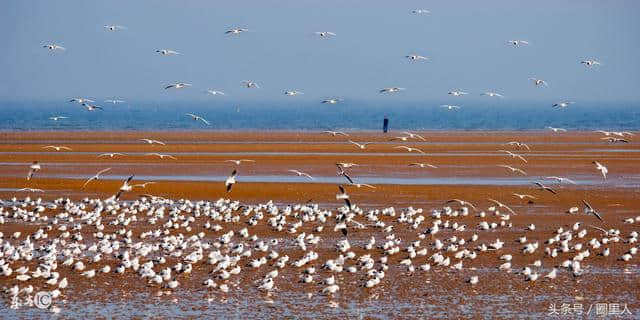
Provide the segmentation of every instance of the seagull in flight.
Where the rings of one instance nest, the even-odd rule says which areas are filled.
[[[408,141],[409,137],[407,136],[399,136],[397,137],[395,137],[388,140],[390,141]]]
[[[184,114],[188,116],[189,116],[195,121],[201,121],[206,124],[209,125],[211,124],[208,121],[202,117],[191,113]]]
[[[431,13],[431,11],[426,9],[416,9],[412,10],[412,13],[417,14],[427,14]]]
[[[235,168],[232,173],[225,181],[226,193],[230,192],[233,186],[236,182],[237,171]]]
[[[608,172],[608,171],[607,167],[606,167],[597,161],[593,161],[592,163],[596,166],[596,169],[600,171],[602,175],[604,180],[606,180],[606,176]]]
[[[156,184],[156,182],[151,181],[149,182],[142,183],[140,184],[136,184],[132,185],[133,188],[137,187],[145,189],[147,185],[152,184]]]
[[[147,153],[144,155],[149,156],[156,156],[160,158],[161,159],[167,158],[175,160],[177,160],[177,158],[171,155],[166,154],[154,153]]]
[[[44,190],[35,188],[31,188],[27,187],[26,188],[22,188],[17,190],[19,192],[44,192]]]
[[[498,207],[507,209],[509,211],[513,214],[516,214],[511,208],[496,200],[490,198],[487,200],[497,205]]]
[[[354,167],[359,165],[355,163],[340,162],[335,164],[337,165],[336,166],[344,168],[349,168]]]
[[[601,63],[599,61],[595,60],[584,60],[580,62],[587,67],[592,67],[597,65],[601,65]]]
[[[527,194],[512,193],[512,195],[521,199],[529,198],[530,199],[535,199],[537,198],[531,195]]]
[[[340,165],[342,164],[336,164],[336,165],[338,169],[337,175],[345,177],[350,184],[354,184],[353,180],[352,179],[345,171],[343,166]]]
[[[292,169],[291,169],[287,171],[294,173],[298,176],[304,176],[310,179],[311,180],[315,180],[312,176],[307,173],[298,170]]]
[[[451,199],[447,201],[446,200],[445,204],[454,203],[454,202],[459,204],[461,206],[468,206],[474,209],[475,210],[477,210],[475,206],[471,203],[467,201],[458,199]]]
[[[97,156],[98,158],[105,157],[113,158],[117,156],[124,156],[124,154],[116,152],[112,153],[103,153]]]
[[[566,182],[572,184],[577,185],[577,183],[572,180],[568,178],[555,176],[549,176],[544,179],[553,179],[557,181],[561,184]]]
[[[507,145],[509,145],[516,146],[518,149],[523,147],[530,151],[531,150],[529,146],[527,144],[516,141],[512,141],[507,143]]]
[[[181,89],[187,87],[192,86],[192,84],[186,83],[174,83],[176,84],[171,84],[166,86],[165,89],[172,89],[170,88]]]
[[[387,87],[389,88],[384,88],[380,90],[379,89],[379,93],[396,93],[405,90],[405,88],[395,87]]]
[[[210,95],[225,95],[225,93],[221,91],[213,90],[208,90],[204,92]]]
[[[31,179],[35,173],[41,170],[41,167],[38,161],[34,161],[30,166],[30,169],[27,175],[27,180],[31,180]]]
[[[504,96],[498,93],[492,92],[485,92],[480,95],[491,97],[495,97],[504,98]]]
[[[339,185],[339,187],[338,185],[339,191],[336,195],[336,199],[339,200],[344,200],[348,207],[351,208],[351,204],[349,198],[349,196],[342,185]]]
[[[523,40],[508,40],[507,43],[509,44],[517,47],[521,45],[527,45],[531,44],[527,41]]]
[[[113,105],[122,103],[126,102],[124,100],[114,99],[106,99],[108,100],[104,100],[104,102],[113,104],[115,104]]]
[[[86,103],[84,103],[81,105],[85,107],[87,111],[94,111],[98,110],[103,111],[103,108],[99,106],[95,105],[93,105]]]
[[[96,102],[90,99],[84,98],[74,98],[68,101],[71,102],[75,102],[81,104],[88,102],[92,102],[91,103]]]
[[[63,146],[58,146],[51,145],[42,147],[44,149],[55,149],[53,150],[58,151],[65,150],[69,151],[73,150],[69,147]]]
[[[230,29],[226,31],[225,30],[225,34],[228,34],[237,35],[241,33],[249,31],[247,28],[232,28],[234,29]]]
[[[158,49],[160,50],[156,50],[155,52],[160,54],[163,55],[178,55],[181,53],[170,49]]]
[[[324,104],[335,104],[343,100],[344,99],[338,98],[328,98],[330,99],[326,99],[321,102]]]
[[[422,154],[426,154],[425,152],[417,148],[407,147],[409,146],[400,145],[402,146],[397,146],[393,147],[396,149],[400,149],[401,148],[407,150],[408,152],[412,152],[415,151]]]
[[[144,138],[142,139],[138,139],[139,141],[143,141],[149,143],[147,144],[152,144],[167,145],[163,142],[158,140]]]
[[[459,109],[462,107],[455,105],[442,105],[439,107],[445,108],[449,110]]]
[[[62,119],[66,119],[69,117],[63,116],[52,116],[54,117],[49,117],[50,120],[57,121]]]
[[[95,180],[99,180],[100,176],[105,173],[112,169],[113,168],[106,168],[104,169],[99,171],[98,173],[91,177],[83,184],[82,189],[86,187],[86,185],[90,183],[90,182]]]
[[[52,51],[62,50],[60,51],[63,51],[67,49],[59,45],[55,44],[46,44],[42,46]]]
[[[606,140],[611,143],[619,143],[617,142],[625,143],[629,143],[629,141],[623,138],[607,137],[603,137],[605,138],[601,138],[601,140]]]
[[[534,85],[537,86],[544,85],[542,86],[548,87],[548,83],[544,80],[535,78],[534,77],[530,77],[529,80],[533,81]]]
[[[415,54],[409,54],[404,57],[412,61],[429,61],[429,57],[428,59],[427,57]]]
[[[506,168],[512,171],[513,172],[517,172],[522,174],[523,175],[527,175],[527,174],[524,170],[507,165],[497,165],[500,167]]]
[[[524,157],[520,155],[507,150],[500,150],[497,152],[504,152],[509,156],[514,157],[512,158],[517,158],[521,160],[526,163],[527,163],[527,161]]]
[[[365,149],[367,145],[372,144],[371,142],[361,143],[363,144],[355,142],[351,140],[347,141],[355,145],[360,149],[364,150]]]
[[[240,165],[244,162],[255,162],[255,160],[243,159],[235,160],[231,159],[233,160],[225,160],[225,162],[231,162],[235,164],[236,165]]]
[[[118,25],[106,25],[103,27],[109,31],[116,31],[126,29],[126,27]]]
[[[292,96],[301,95],[305,93],[296,90],[292,90],[290,91],[285,91],[284,94],[288,96]]]
[[[461,91],[458,89],[454,89],[456,90],[453,90],[447,93],[450,95],[455,96],[457,97],[458,96],[468,95],[468,93],[466,92]]]
[[[350,185],[357,187],[357,188],[366,187],[373,189],[376,189],[376,187],[372,185],[368,184],[360,183],[353,183]]]
[[[538,186],[541,190],[545,190],[552,193],[553,194],[557,194],[557,192],[553,189],[539,182],[534,182],[534,184]]]
[[[258,84],[254,82],[246,80],[245,80],[243,81],[242,82],[243,86],[245,86],[247,88],[260,88]]]
[[[563,102],[558,102],[553,104],[552,107],[557,108],[565,108],[569,106],[570,104],[574,104],[576,102],[570,101],[561,101]]]
[[[422,141],[426,141],[426,139],[420,135],[415,133],[409,132],[402,132],[402,134],[403,134],[409,137],[409,138],[416,139],[416,138],[422,140]]]
[[[548,127],[546,127],[552,131],[557,133],[558,132],[567,132],[567,130],[563,128]]]
[[[347,133],[340,131],[332,131],[328,130],[326,131],[322,131],[322,133],[326,133],[330,134],[335,137],[336,136],[338,135],[349,136]]]
[[[315,32],[315,34],[321,37],[337,36],[336,35],[336,34],[332,32],[324,31],[318,31],[320,32]]]
[[[130,185],[129,184],[133,178],[134,176],[135,175],[131,175],[128,179],[124,181],[124,182],[115,196],[115,198],[117,201],[122,194],[122,193],[127,192],[132,190],[132,186]]]
[[[582,200],[582,201],[585,206],[585,213],[589,214],[590,213],[592,214],[601,221],[604,222],[600,214],[595,210],[593,208],[586,200]]]
[[[437,166],[427,163],[410,163],[409,166],[414,166],[422,168],[438,168]]]

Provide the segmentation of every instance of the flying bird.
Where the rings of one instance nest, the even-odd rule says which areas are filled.
[[[546,186],[540,182],[532,182],[536,185],[542,190],[545,190],[552,193],[553,194],[557,194],[557,192],[553,189],[550,187]]]
[[[109,158],[113,158],[117,156],[124,156],[124,154],[116,152],[112,153],[103,153],[97,156],[98,157],[104,157],[108,156]]]
[[[113,168],[106,168],[104,169],[99,171],[98,173],[91,177],[83,184],[82,189],[86,187],[86,185],[90,183],[90,182],[95,180],[99,180],[100,176],[105,173],[112,169]]]
[[[226,31],[225,30],[225,34],[237,35],[241,33],[249,31],[247,28],[232,28],[234,29],[230,29]]]
[[[51,145],[42,147],[44,149],[55,149],[53,150],[58,151],[65,150],[69,151],[73,150],[69,147],[63,146],[58,146]]]
[[[392,148],[399,149],[401,148],[407,150],[407,152],[411,152],[415,151],[422,154],[426,154],[425,152],[420,149],[416,148],[409,147],[407,146],[402,145],[400,146],[396,146]]]
[[[260,88],[258,84],[254,82],[246,80],[243,80],[241,83],[247,88]]]
[[[231,162],[235,164],[236,165],[240,165],[244,162],[255,162],[255,160],[244,159],[240,159],[238,160],[225,160],[225,162]]]
[[[172,84],[165,86],[165,90],[168,89],[174,88],[177,89],[181,89],[187,87],[192,86],[192,84],[186,83],[174,83],[176,84]]]
[[[34,188],[27,187],[16,190],[16,191],[21,192],[40,192],[40,193],[44,192],[44,190],[35,188]]]
[[[412,61],[428,61],[429,59],[427,57],[415,54],[409,54],[404,57]]]
[[[601,221],[604,222],[603,219],[599,213],[595,210],[593,208],[586,200],[582,200],[582,201],[585,206],[585,213],[589,214],[590,213],[592,214]]]
[[[572,180],[568,178],[555,176],[549,176],[545,178],[548,179],[553,179],[557,181],[562,184],[563,183],[567,182],[568,183],[576,185],[577,183]]]
[[[420,135],[415,133],[409,132],[402,132],[402,133],[410,138],[417,139],[415,138],[422,140],[422,141],[426,141],[426,139]]]
[[[550,130],[557,133],[558,132],[567,132],[567,130],[563,128],[550,127],[546,127]]]
[[[344,99],[338,98],[328,98],[330,99],[326,99],[321,102],[324,104],[335,104],[343,100]]]
[[[527,161],[524,157],[520,155],[507,150],[500,150],[497,152],[505,152],[507,155],[512,157],[513,158],[517,158],[527,163]]]
[[[461,206],[468,206],[474,209],[475,210],[477,210],[475,206],[471,203],[467,201],[459,199],[451,199],[447,201],[446,200],[445,204],[453,203],[457,203]]]
[[[459,109],[462,107],[455,105],[442,105],[439,107],[445,108],[449,110]]]
[[[177,160],[177,158],[171,155],[166,154],[154,153],[147,153],[144,155],[149,156],[156,156],[160,158],[161,159],[167,158],[175,160]]]
[[[225,95],[225,93],[221,91],[213,90],[208,90],[204,92],[210,95]]]
[[[349,198],[349,196],[342,185],[339,185],[338,188],[339,188],[339,192],[336,195],[336,199],[339,200],[344,200],[346,204],[349,208],[351,208],[351,204]]]
[[[295,90],[290,90],[292,91],[285,91],[284,94],[288,96],[293,96],[305,94],[303,92]]]
[[[480,95],[491,97],[495,97],[504,98],[504,96],[498,93],[492,92],[485,92]]]
[[[515,213],[511,208],[496,200],[490,198],[487,200],[497,205],[498,207],[507,209],[507,210],[513,214],[515,214]]]
[[[468,93],[466,92],[461,91],[458,89],[454,89],[456,90],[453,90],[447,93],[452,96],[457,96],[455,97],[459,96],[468,95]]]
[[[116,193],[115,198],[117,200],[118,200],[120,196],[124,193],[132,190],[132,186],[129,184],[133,178],[134,176],[135,175],[131,175],[128,179],[124,181],[118,192]]]
[[[92,102],[91,103],[95,102],[94,100],[83,98],[74,98],[68,101],[71,102],[75,102],[81,104],[88,102]]]
[[[379,93],[396,93],[405,90],[404,88],[396,87],[387,87],[389,88],[384,88],[379,90]]]
[[[109,31],[114,31],[126,29],[126,27],[118,25],[106,25],[103,27]]]
[[[587,67],[592,67],[597,65],[601,65],[601,63],[599,61],[595,60],[584,60],[580,62]]]
[[[177,55],[181,53],[170,49],[158,49],[160,50],[156,50],[155,52],[160,54],[163,55]]]
[[[530,76],[529,80],[533,81],[533,82],[535,86],[539,86],[544,85],[542,86],[548,87],[548,83],[544,80],[531,77]]]
[[[322,133],[326,133],[330,134],[335,137],[336,136],[338,135],[349,136],[347,133],[340,131],[322,131]]]
[[[535,199],[537,198],[531,195],[527,194],[512,193],[512,195],[521,199],[529,198],[530,199]]]
[[[86,103],[84,103],[81,105],[85,107],[87,111],[94,111],[98,110],[103,111],[103,108],[99,106],[95,105],[93,105]]]
[[[427,163],[410,163],[409,166],[414,166],[422,168],[438,168],[437,166]]]
[[[365,149],[367,145],[371,144],[373,144],[369,142],[363,143],[358,143],[351,140],[347,141],[355,145],[360,149],[364,150]]]
[[[418,14],[428,14],[432,12],[430,10],[422,9],[416,9],[411,11],[413,12],[411,13]]]
[[[507,43],[514,46],[527,45],[531,44],[527,41],[523,40],[508,40]]]
[[[62,50],[60,51],[63,51],[67,49],[59,45],[55,44],[46,44],[42,46],[52,51]]]
[[[524,170],[514,167],[507,165],[499,165],[497,166],[502,167],[511,170],[513,172],[517,172],[523,175],[527,175],[527,174]]]
[[[561,101],[563,102],[558,102],[553,104],[552,107],[555,108],[565,108],[569,106],[570,104],[574,104],[576,102],[570,101]]]
[[[50,120],[57,121],[62,119],[66,119],[69,117],[63,116],[52,116],[54,117],[49,117]]]
[[[629,141],[628,140],[623,138],[609,137],[603,137],[605,138],[601,138],[601,140],[606,140],[610,143],[629,143]]]
[[[507,143],[507,145],[509,145],[516,146],[518,149],[523,147],[530,151],[531,150],[529,146],[527,144],[516,141],[512,141]]]
[[[235,168],[232,173],[225,181],[226,192],[230,192],[233,186],[236,182],[237,171]]]
[[[107,99],[109,100],[104,100],[104,102],[113,104],[115,104],[113,105],[122,103],[126,102],[124,100],[114,99]]]
[[[184,114],[188,116],[189,116],[195,121],[201,121],[207,125],[211,125],[210,124],[207,120],[202,117],[191,113]]]
[[[596,169],[600,171],[602,175],[604,180],[606,180],[606,176],[608,172],[608,168],[603,165],[597,161],[593,161],[592,163],[596,166]]]
[[[154,144],[165,145],[165,143],[161,141],[152,139],[142,138],[144,139],[138,139],[139,141],[143,141],[148,143],[149,144]]]
[[[287,171],[294,173],[299,176],[304,176],[310,179],[311,180],[315,180],[312,176],[307,173],[297,170],[291,169]]]
[[[31,179],[35,173],[41,170],[41,167],[38,161],[34,161],[30,166],[30,169],[27,175],[27,180],[31,180]]]
[[[335,36],[337,35],[333,32],[323,31],[318,31],[320,32],[315,32],[315,34],[321,37],[324,37]]]

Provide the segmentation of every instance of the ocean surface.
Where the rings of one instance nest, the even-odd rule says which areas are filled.
[[[448,103],[460,105],[460,109],[450,110],[440,107],[441,103],[430,103],[402,102],[395,104],[381,104],[345,101],[332,105],[311,101],[277,103],[181,102],[143,102],[118,104],[98,103],[105,111],[88,112],[79,104],[67,102],[0,102],[0,131],[15,131],[58,130],[62,131],[115,130],[308,130],[381,130],[384,117],[390,120],[389,130],[543,130],[549,127],[559,127],[571,130],[640,130],[640,104],[632,103],[600,104],[573,104],[563,109],[553,109],[549,103],[513,103],[502,101],[493,105],[488,103],[464,103],[460,99]],[[184,113],[194,113],[208,120],[210,125],[192,119]],[[56,121],[48,119],[54,116],[65,116],[69,118]]]

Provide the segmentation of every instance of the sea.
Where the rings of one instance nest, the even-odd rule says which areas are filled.
[[[405,102],[394,104],[384,103],[342,101],[336,104],[322,104],[318,102],[283,103],[245,102],[241,103],[181,102],[128,102],[117,104],[99,103],[105,110],[88,112],[79,104],[65,101],[45,102],[41,101],[33,102],[18,101],[14,102],[0,102],[0,131],[139,131],[158,130],[163,131],[252,130],[295,131],[340,130],[382,130],[384,118],[388,119],[390,130],[546,130],[550,127],[563,128],[569,130],[640,130],[640,103],[607,103],[571,104],[568,108],[556,109],[547,103],[502,103],[495,105],[484,103],[474,103],[460,104],[461,108],[449,110],[437,102]],[[192,119],[186,113],[196,114],[209,121],[210,125]],[[55,121],[48,118],[61,115],[68,118]]]

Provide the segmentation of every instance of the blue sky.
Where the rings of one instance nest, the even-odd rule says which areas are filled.
[[[379,1],[103,1],[25,1],[11,0],[4,3],[0,18],[4,48],[0,54],[3,84],[0,88],[0,100],[11,101],[39,100],[60,101],[77,96],[92,97],[101,100],[115,97],[130,101],[149,102],[204,101],[215,99],[228,102],[261,101],[290,103],[294,101],[313,102],[334,96],[371,103],[383,103],[401,101],[460,104],[483,99],[479,94],[485,91],[497,91],[507,96],[501,103],[520,102],[552,103],[564,99],[580,103],[635,102],[640,101],[640,40],[639,3],[635,1]],[[391,96],[378,94],[378,89],[391,86],[405,87],[407,91]],[[425,55],[433,60],[425,63],[411,63],[403,57],[410,53]],[[192,82],[193,87],[179,91],[162,89],[173,82]],[[549,88],[536,88],[527,80],[531,75],[549,81]],[[236,36],[225,35],[223,31],[234,27],[247,27],[249,32]],[[587,69],[579,61],[590,58],[600,60],[603,66]],[[41,47],[47,43],[56,43],[68,48],[63,52],[51,52]],[[470,96],[453,99],[446,92],[457,88],[470,92]],[[160,56],[153,51],[168,47],[182,53],[177,56]],[[202,92],[207,89],[219,89],[229,94],[222,98],[207,96]],[[531,45],[517,48],[505,44],[510,39],[529,40]],[[261,89],[245,89],[239,84],[243,79],[260,83]],[[107,24],[124,25],[126,30],[110,33],[102,27]],[[283,91],[290,89],[304,91],[304,96],[285,97]],[[317,38],[314,31],[333,31],[337,37]],[[431,15],[414,15],[411,9],[431,9]]]

